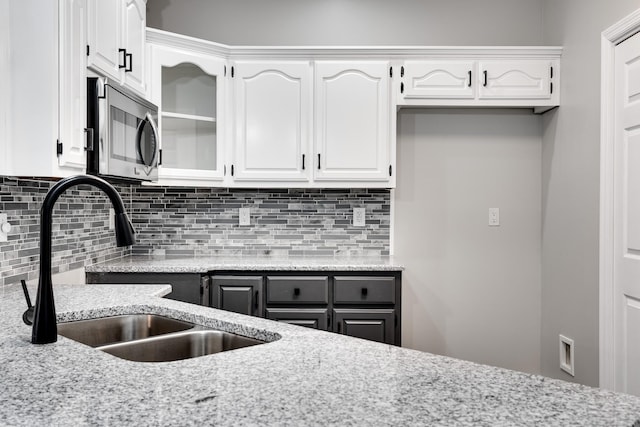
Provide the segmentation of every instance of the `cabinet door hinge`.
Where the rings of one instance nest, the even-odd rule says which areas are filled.
[[[393,78],[393,69],[394,68],[390,67],[390,74],[389,72],[390,78]]]
[[[61,156],[63,153],[63,143],[59,141],[61,140],[56,140],[56,150],[57,156]]]
[[[161,149],[159,149],[159,155],[158,166],[162,165],[163,157],[162,158],[163,150]]]
[[[392,176],[392,165],[389,165],[389,176]]]
[[[90,46],[88,45],[86,45],[86,56],[89,56],[90,54]]]

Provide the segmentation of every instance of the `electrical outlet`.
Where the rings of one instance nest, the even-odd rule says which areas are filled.
[[[7,214],[2,213],[1,215],[0,213],[0,242],[7,242],[8,240],[8,235],[12,228],[10,223],[8,222],[7,218]]]
[[[239,225],[242,226],[246,226],[250,225],[250,209],[248,208],[239,208]]]
[[[366,222],[366,212],[365,208],[353,208],[353,226],[360,227],[364,227]]]
[[[489,220],[488,225],[491,226],[500,226],[500,219],[499,208],[489,208]]]
[[[574,369],[574,341],[571,339],[560,334],[559,337],[559,342],[560,364],[560,368],[571,376],[575,376]]]

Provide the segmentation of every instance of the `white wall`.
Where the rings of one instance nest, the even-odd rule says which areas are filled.
[[[403,345],[414,348],[530,372],[540,372],[540,183],[541,119],[524,110],[479,110],[414,110],[401,112],[399,118],[396,204],[395,211],[395,251],[407,268],[403,277]],[[399,0],[233,0],[148,0],[148,26],[234,45],[542,45],[542,0],[435,0],[431,1]],[[488,207],[501,207],[503,225],[495,230],[487,227]]]
[[[541,118],[526,110],[425,110],[403,110],[399,115],[397,157],[397,188],[394,194],[396,255],[406,267],[403,276],[403,344],[416,349],[533,373],[540,372],[540,272]],[[491,206],[500,208],[500,227],[488,227],[488,210]]]
[[[9,31],[10,25],[9,19],[10,13],[9,3],[3,0],[0,4],[0,175],[5,174],[8,169],[7,159],[10,157],[9,149],[10,145],[8,140],[10,133],[10,126],[11,122],[9,116],[11,95],[10,76],[10,33]]]
[[[561,107],[544,117],[543,171],[542,309],[541,366],[545,375],[597,386],[599,377],[598,358],[598,270],[600,124],[600,34],[605,29],[640,6],[637,0],[582,1],[578,0],[544,0],[544,43],[564,46],[562,65]],[[559,370],[558,337],[561,333],[575,340],[575,379]]]
[[[147,0],[147,22],[148,26],[233,45],[535,45],[542,43],[542,0],[318,0]]]

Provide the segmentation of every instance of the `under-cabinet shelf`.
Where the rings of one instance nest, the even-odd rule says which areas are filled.
[[[216,122],[216,118],[214,117],[203,116],[187,114],[171,112],[163,112],[161,113],[163,117],[183,119],[190,120],[194,120],[210,122]]]

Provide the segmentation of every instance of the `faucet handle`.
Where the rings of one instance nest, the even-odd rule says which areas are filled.
[[[28,308],[23,314],[22,319],[23,317],[23,322],[27,325],[32,325],[34,317],[34,308],[31,302],[30,296],[24,278],[21,282],[22,288],[24,293]]]

